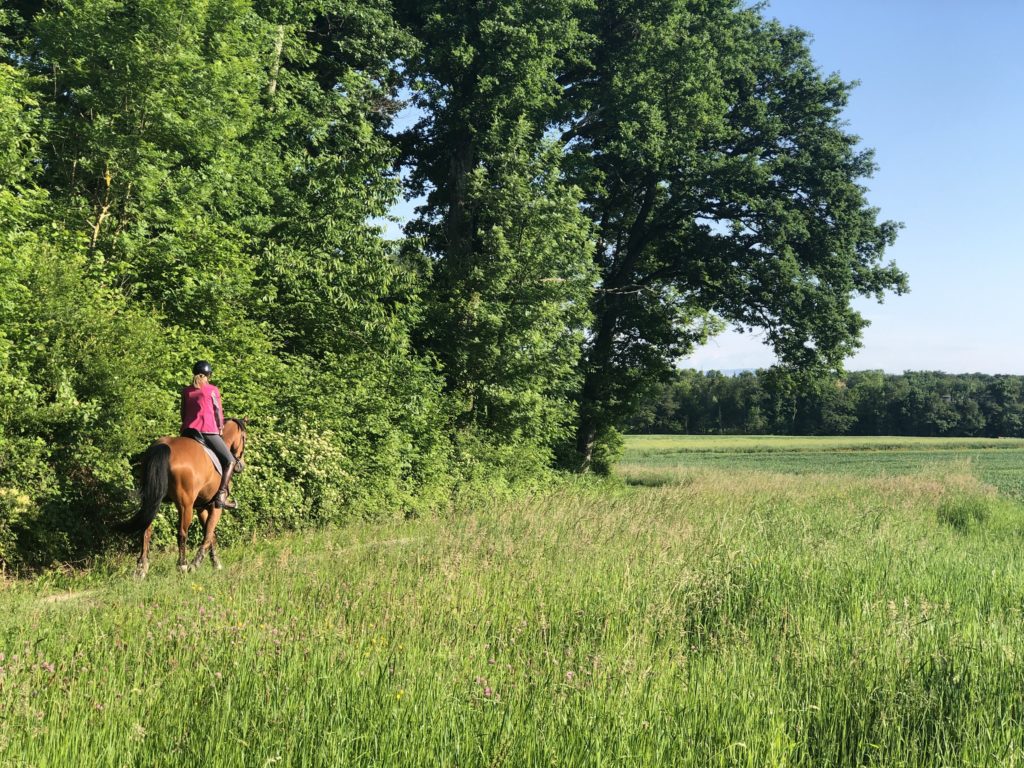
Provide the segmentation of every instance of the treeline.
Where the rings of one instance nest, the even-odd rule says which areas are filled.
[[[709,434],[879,435],[985,437],[1024,437],[1024,376],[907,372],[897,375],[874,371],[849,372],[841,376],[799,374],[774,368],[731,376],[715,371],[678,370],[669,381],[652,387],[643,405],[626,426],[636,433]]]
[[[251,418],[250,466],[236,493],[243,507],[221,525],[225,537],[269,527],[301,527],[354,516],[413,515],[445,506],[456,492],[531,483],[557,468],[604,472],[615,452],[618,425],[632,413],[646,387],[726,321],[763,328],[787,366],[836,366],[857,344],[863,322],[850,297],[903,291],[906,277],[882,256],[898,229],[867,203],[863,181],[875,167],[841,119],[850,85],[815,68],[802,31],[781,26],[739,0],[496,0],[485,2],[354,0],[10,0],[0,12],[0,557],[5,564],[84,557],[103,545],[108,522],[132,511],[131,459],[153,439],[176,430],[176,401],[193,359],[210,359],[230,414]],[[380,222],[403,196],[421,203],[399,240],[386,238]],[[408,106],[415,124],[395,119]]]

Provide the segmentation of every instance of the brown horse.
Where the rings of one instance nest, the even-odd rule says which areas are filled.
[[[217,570],[222,567],[215,551],[215,530],[222,512],[222,508],[213,506],[213,500],[219,488],[221,477],[204,449],[196,440],[186,437],[163,437],[147,449],[142,459],[141,507],[133,518],[119,526],[125,532],[143,531],[142,548],[138,561],[137,574],[140,578],[146,575],[149,565],[148,557],[153,524],[163,500],[174,502],[179,514],[178,538],[179,558],[178,566],[181,571],[196,569],[209,551],[212,566]],[[242,470],[241,460],[245,449],[247,423],[245,419],[230,419],[225,423],[222,434],[225,443],[239,462],[236,473]],[[191,564],[186,563],[186,541],[194,510],[197,506],[204,531],[204,538]]]

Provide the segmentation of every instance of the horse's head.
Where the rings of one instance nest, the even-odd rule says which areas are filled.
[[[223,438],[232,454],[236,457],[237,461],[235,471],[236,475],[244,470],[243,455],[246,447],[247,431],[247,424],[248,422],[246,418],[236,418],[232,419],[228,419],[223,430]]]

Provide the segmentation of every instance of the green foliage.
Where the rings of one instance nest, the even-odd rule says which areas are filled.
[[[580,191],[562,181],[560,162],[563,146],[544,137],[560,95],[557,73],[574,55],[579,35],[576,2],[540,3],[515,1],[486,6],[445,4],[443,13],[417,2],[401,11],[422,45],[407,64],[417,102],[427,115],[403,137],[410,151],[412,190],[430,192],[409,232],[416,234],[433,265],[421,335],[424,347],[441,362],[458,429],[474,431],[474,437],[460,436],[456,444],[463,451],[472,445],[485,453],[462,461],[500,465],[516,476],[521,472],[509,451],[519,445],[528,464],[537,458],[537,470],[551,463],[551,450],[567,437],[573,415],[571,397],[578,386],[577,363],[589,315],[588,304],[595,273],[588,254],[592,241],[591,227],[580,209]]]
[[[453,482],[446,414],[436,371],[413,352],[408,332],[418,316],[416,276],[403,267],[370,218],[383,215],[398,192],[380,106],[392,97],[393,64],[404,38],[378,9],[346,2],[255,5],[242,0],[195,3],[190,0],[71,0],[45,8],[25,8],[26,17],[6,26],[17,66],[0,65],[0,169],[0,236],[17,246],[0,254],[0,379],[11,394],[0,406],[1,557],[10,564],[85,557],[104,544],[107,525],[135,505],[129,459],[158,436],[177,431],[177,396],[193,358],[212,359],[228,413],[252,418],[248,473],[237,480],[242,509],[222,523],[225,541],[268,528],[297,528],[349,519],[412,515],[446,506]],[[323,31],[342,21],[350,35],[339,45]],[[157,540],[168,540],[173,526],[164,516],[158,521]]]
[[[10,266],[21,297],[17,304],[0,308],[0,321],[10,346],[4,360],[3,376],[11,383],[9,401],[0,412],[0,483],[32,498],[30,509],[22,510],[15,527],[20,530],[21,556],[37,562],[59,557],[81,556],[92,550],[106,520],[129,509],[128,457],[144,447],[147,437],[167,432],[175,403],[168,379],[175,362],[166,332],[155,317],[135,308],[88,276],[85,255],[39,243],[30,257]],[[3,559],[15,559],[8,550]]]
[[[436,283],[446,300],[430,304],[427,313],[427,338],[444,362],[455,394],[466,406],[462,421],[494,435],[495,442],[531,442],[548,446],[565,434],[572,418],[569,396],[577,383],[576,364],[588,316],[586,299],[593,279],[592,269],[578,257],[589,246],[589,227],[577,210],[577,201],[572,190],[559,189],[555,148],[545,149],[540,157],[530,158],[514,145],[504,154],[491,160],[492,168],[478,168],[470,177],[467,195],[475,209],[477,248],[469,271],[457,276],[449,263],[438,265]]]
[[[622,454],[624,447],[624,440],[619,431],[613,428],[607,428],[604,432],[599,434],[595,443],[591,460],[591,470],[599,475],[609,475]]]

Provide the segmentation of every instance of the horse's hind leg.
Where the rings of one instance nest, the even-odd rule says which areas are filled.
[[[190,499],[184,502],[178,500],[174,501],[179,513],[178,546],[179,553],[178,570],[184,572],[189,568],[186,559],[186,547],[188,532],[192,520],[194,499]]]
[[[137,562],[136,576],[141,579],[147,575],[149,567],[149,560],[148,558],[152,533],[152,523],[145,530],[142,537],[142,549]]]
[[[207,552],[213,549],[215,538],[215,530],[223,510],[219,507],[214,506],[208,513],[205,524],[204,538],[190,566],[190,570],[195,570],[200,566]],[[214,568],[218,563],[214,562]]]

